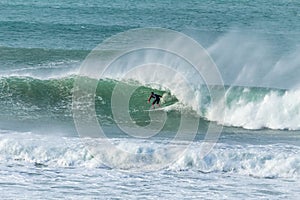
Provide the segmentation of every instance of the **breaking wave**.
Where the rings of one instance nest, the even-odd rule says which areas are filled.
[[[209,90],[203,85],[193,90],[196,92],[189,96],[182,95],[187,88],[178,88],[178,90],[172,90],[154,85],[143,85],[136,81],[120,81],[110,79],[98,80],[87,78],[87,82],[96,80],[98,85],[95,97],[97,115],[106,122],[114,122],[111,110],[111,96],[115,86],[117,83],[126,86],[137,85],[138,89],[134,92],[131,98],[129,107],[132,118],[142,125],[148,123],[149,115],[148,111],[150,106],[146,101],[151,91],[163,95],[163,106],[174,105],[165,111],[171,113],[169,117],[173,117],[183,110],[193,115],[198,114],[203,120],[216,122],[226,126],[241,127],[247,129],[261,129],[266,128],[273,129],[300,130],[300,102],[299,98],[300,94],[300,90],[291,90],[268,88],[235,86],[229,87],[225,87],[226,91],[226,95],[219,101],[225,101],[225,117],[221,119],[219,114],[224,107],[211,106]],[[0,104],[2,108],[0,112],[1,118],[26,119],[38,119],[43,117],[57,119],[72,118],[72,102],[73,86],[76,75],[66,77],[51,79],[40,79],[29,77],[18,77],[12,76],[0,78]],[[218,90],[218,86],[213,89]]]

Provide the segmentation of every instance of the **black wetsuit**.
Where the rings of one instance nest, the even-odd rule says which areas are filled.
[[[159,104],[160,100],[160,98],[163,96],[156,94],[152,94],[149,99],[149,102],[151,98],[154,98],[155,99],[152,104],[153,106],[156,102],[156,104]]]

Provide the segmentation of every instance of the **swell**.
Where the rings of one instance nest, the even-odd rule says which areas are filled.
[[[4,37],[4,41],[0,45],[19,47],[36,48],[59,49],[81,49],[90,50],[94,48],[96,43],[97,44],[106,38],[123,31],[136,27],[129,24],[124,26],[119,26],[112,24],[91,24],[90,21],[81,21],[81,23],[75,23],[66,19],[63,22],[59,17],[63,17],[60,12],[53,12],[53,15],[58,17],[57,20],[49,21],[49,17],[42,19],[42,21],[32,21],[32,18],[24,19],[22,15],[20,22],[17,18],[15,22],[8,19],[5,21],[0,21],[1,32],[2,31],[4,35],[11,35],[11,37]],[[94,16],[96,20],[99,16]],[[12,11],[9,9],[8,13]],[[71,9],[70,14],[73,12]]]
[[[88,53],[88,51],[84,50],[53,49],[37,48],[19,48],[0,46],[0,77],[4,77],[8,78],[13,77],[29,77],[38,79],[42,79],[46,80],[52,78],[67,77],[71,75],[76,73],[81,62]]]
[[[25,66],[27,65],[34,66],[40,64],[58,61],[82,60],[86,57],[85,56],[90,52],[86,50],[79,50],[57,49],[34,48],[19,48],[0,46],[0,60],[2,67],[6,67],[8,70],[12,68],[15,68],[21,65]]]

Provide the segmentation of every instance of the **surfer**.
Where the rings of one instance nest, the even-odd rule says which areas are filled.
[[[150,103],[150,101],[153,97],[155,99],[152,103],[152,107],[154,110],[155,106],[154,108],[155,102],[158,106],[159,107],[160,107],[160,103],[159,105],[160,99],[162,96],[154,93],[155,92],[151,92],[151,94],[148,100],[148,103]]]

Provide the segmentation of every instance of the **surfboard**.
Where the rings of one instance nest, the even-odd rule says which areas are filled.
[[[170,105],[166,106],[162,106],[157,108],[152,109],[154,108],[152,108],[148,110],[144,110],[147,111],[152,111],[150,112],[157,111],[167,111],[174,105]]]
[[[165,111],[164,108],[165,107],[160,107],[158,108],[152,109],[154,108],[152,108],[148,110],[144,110],[147,111]]]

